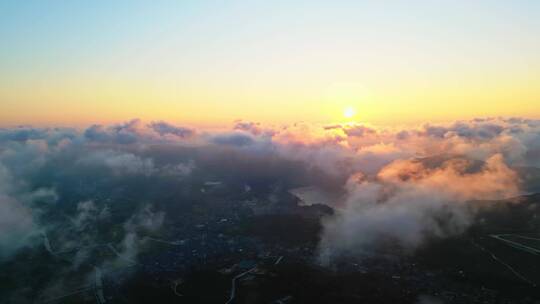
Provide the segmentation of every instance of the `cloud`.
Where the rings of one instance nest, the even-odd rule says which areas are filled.
[[[540,166],[540,121],[520,118],[488,118],[408,127],[379,127],[366,124],[323,125],[300,123],[276,127],[254,122],[238,121],[229,129],[216,131],[175,126],[162,121],[145,124],[137,119],[109,126],[93,125],[82,131],[76,129],[20,127],[0,130],[0,167],[4,172],[0,177],[0,195],[4,214],[11,215],[2,219],[2,247],[7,246],[11,256],[25,246],[31,245],[33,236],[49,220],[44,216],[62,210],[82,229],[92,227],[113,210],[102,202],[108,197],[118,198],[135,197],[145,201],[159,202],[188,193],[188,186],[204,180],[219,180],[229,187],[249,185],[253,189],[250,193],[268,193],[269,189],[308,186],[321,189],[341,198],[331,204],[337,214],[325,221],[321,245],[321,257],[325,254],[330,258],[363,252],[389,238],[411,250],[433,237],[443,237],[464,231],[471,223],[475,208],[467,201],[477,198],[498,198],[526,192],[514,168],[521,172],[529,172],[531,167]],[[133,219],[120,238],[125,240],[124,247],[134,247],[140,240],[142,227],[159,226],[162,204],[155,204],[150,215],[137,203],[127,209],[121,221],[128,222],[139,213],[154,218],[150,224]],[[88,242],[95,236],[88,234]]]
[[[92,126],[86,129],[84,133],[84,136],[88,139],[92,141],[105,141],[109,140],[109,135],[103,126],[99,125],[92,125]]]
[[[505,129],[502,125],[483,120],[480,121],[456,122],[449,126],[442,126],[424,125],[424,134],[428,136],[443,138],[447,136],[455,136],[473,139],[491,139],[500,135]]]
[[[374,129],[370,128],[363,125],[358,125],[347,128],[345,128],[344,131],[347,136],[354,136],[361,137],[368,134],[373,134],[377,131]]]
[[[110,218],[110,211],[107,205],[101,208],[97,206],[91,199],[87,201],[82,201],[77,204],[77,215],[72,219],[72,223],[76,230],[80,231],[85,230],[88,226],[92,226],[96,225],[96,221],[99,221]]]
[[[266,128],[262,127],[260,123],[252,122],[240,121],[236,121],[234,127],[233,125],[233,130],[238,130],[247,132],[257,136],[260,135],[267,137],[271,137],[277,133],[273,130],[269,128]]]
[[[16,141],[23,142],[28,140],[37,139],[42,139],[47,136],[46,131],[29,127],[17,127],[19,128],[7,129],[0,129],[0,141]]]
[[[133,174],[150,175],[156,171],[152,159],[140,157],[134,154],[110,150],[98,150],[82,156],[82,157],[78,162],[85,165],[99,166],[103,166],[111,170],[115,175]]]
[[[434,237],[445,237],[463,232],[471,223],[475,209],[471,201],[477,199],[497,199],[514,196],[519,193],[517,174],[505,164],[501,155],[496,154],[480,164],[465,158],[450,158],[432,163],[430,159],[397,160],[382,168],[373,180],[359,173],[350,177],[346,186],[347,192],[342,206],[336,216],[326,221],[320,246],[321,260],[327,264],[338,257],[359,256],[375,252],[379,245],[387,243],[396,244],[407,250],[413,250],[427,239]]]
[[[194,135],[195,131],[191,129],[182,127],[178,127],[162,121],[158,121],[160,122],[153,122],[149,124],[150,129],[151,128],[160,135],[162,136],[169,135],[167,134],[173,135],[179,138],[188,138]]]
[[[0,193],[0,260],[8,257],[21,248],[27,246],[32,236],[35,236],[36,228],[31,210],[12,197]]]
[[[169,164],[164,166],[159,170],[161,174],[171,176],[185,177],[190,175],[196,167],[195,162],[191,160],[184,163],[173,164]]]
[[[139,234],[141,233],[154,232],[160,229],[164,223],[165,213],[161,211],[158,212],[154,211],[152,205],[148,204],[132,215],[124,224],[125,235],[121,242],[119,251],[119,260],[136,262],[140,250],[140,246],[144,241],[144,237]]]
[[[154,211],[153,206],[149,204],[147,204],[131,217],[124,225],[124,226],[127,231],[134,232],[140,229],[148,231],[155,231],[159,229],[162,225],[164,221],[165,216],[164,212],[158,212]]]
[[[138,119],[134,119],[127,122],[120,124],[114,125],[109,127],[105,127],[100,125],[94,125],[90,127],[85,130],[84,135],[87,140],[98,142],[110,142],[118,144],[132,144],[138,141],[141,135],[141,121]]]
[[[57,199],[51,190],[39,189],[35,191],[28,191],[24,188],[24,184],[15,181],[9,171],[0,162],[0,256],[0,260],[6,259],[13,255],[20,249],[35,244],[40,228],[35,219],[36,213],[40,212],[39,207],[33,205],[33,203],[43,198],[48,198],[52,193],[52,199]]]
[[[246,133],[240,132],[232,132],[223,134],[215,135],[211,137],[210,141],[215,144],[230,146],[234,146],[238,147],[247,146],[254,144],[255,140],[252,136]]]

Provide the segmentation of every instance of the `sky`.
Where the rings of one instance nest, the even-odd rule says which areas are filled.
[[[350,120],[380,124],[399,124],[445,121],[493,116],[540,118],[540,1],[206,1],[17,1],[1,0],[0,8],[0,126],[27,125],[69,125],[82,126],[94,123],[112,123],[133,118],[206,126],[226,125],[238,119],[277,124],[298,122],[329,123]]]

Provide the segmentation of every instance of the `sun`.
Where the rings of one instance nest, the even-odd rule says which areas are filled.
[[[351,118],[356,115],[356,110],[352,107],[346,107],[343,112],[343,116],[346,118]]]

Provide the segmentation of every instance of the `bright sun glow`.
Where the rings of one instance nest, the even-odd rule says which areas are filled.
[[[346,109],[345,107],[343,114],[345,118],[352,118],[356,113],[355,109],[351,107],[347,107]]]

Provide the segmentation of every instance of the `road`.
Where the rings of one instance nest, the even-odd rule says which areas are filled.
[[[493,234],[489,236],[503,242],[508,245],[519,250],[521,250],[528,253],[536,255],[540,255],[540,250],[526,245],[524,245],[515,241],[509,240],[503,237],[508,236],[513,236],[520,237],[526,239],[536,239],[534,238],[522,237],[522,236],[510,234]]]
[[[107,245],[110,250],[121,259],[126,261],[130,263],[137,264],[138,264],[137,262],[133,260],[126,257],[117,250],[113,245],[113,244],[110,243]]]
[[[255,270],[257,268],[256,266],[234,277],[231,282],[231,294],[229,300],[224,304],[229,304],[233,302],[236,296],[236,284],[237,280]]]
[[[78,289],[74,290],[70,292],[57,297],[45,300],[42,302],[40,302],[44,304],[47,303],[55,302],[57,301],[73,295],[88,291],[89,290],[93,287],[90,285],[87,286],[83,286]]]
[[[98,304],[102,304],[106,302],[103,291],[103,285],[102,272],[100,268],[99,267],[95,267],[95,292],[96,300]]]
[[[44,240],[44,246],[48,252],[52,255],[56,255],[55,254],[52,249],[47,233],[44,231],[42,231],[42,233]]]
[[[184,244],[184,241],[180,240],[181,241],[171,241],[160,239],[149,237],[145,237],[145,239],[152,241],[166,244],[176,246],[180,246]]]
[[[490,255],[492,259],[499,263],[505,267],[509,270],[517,277],[525,282],[534,286],[536,286],[536,284],[520,273],[510,265],[506,263],[496,256],[495,254],[484,247],[475,242],[475,241],[471,240],[474,246],[475,246]]]

